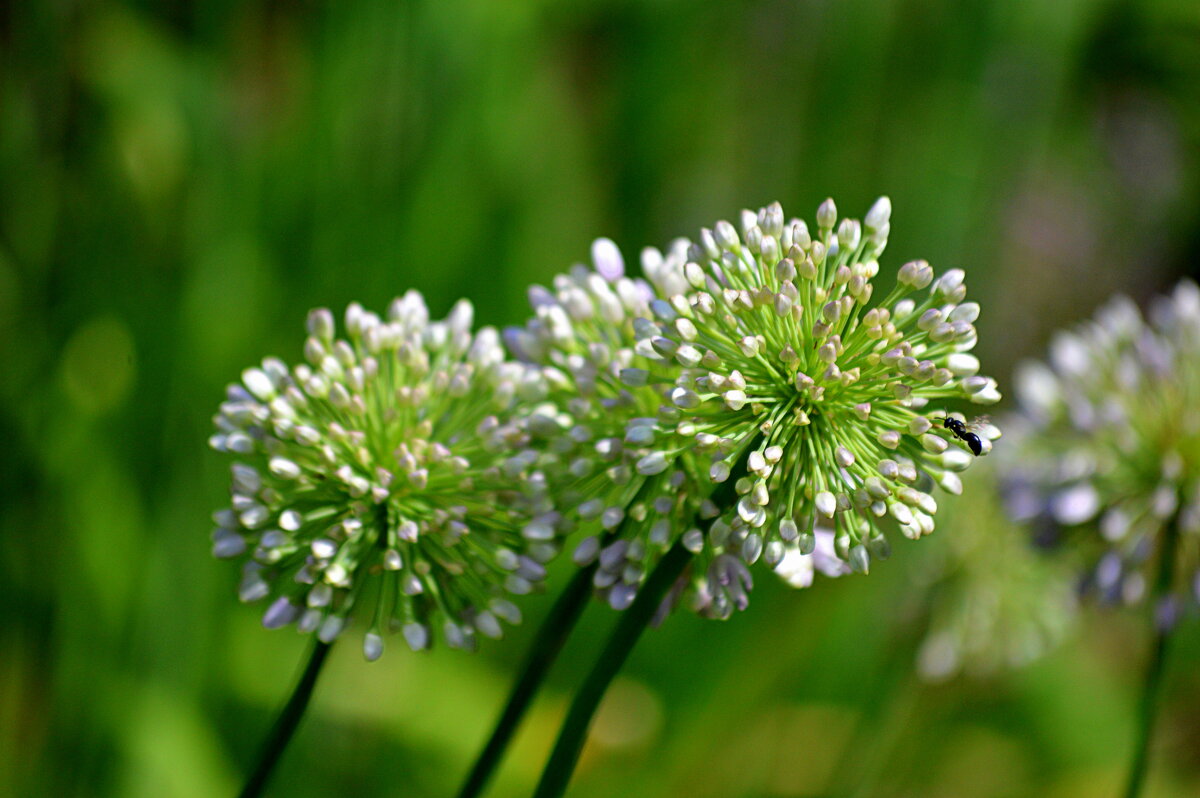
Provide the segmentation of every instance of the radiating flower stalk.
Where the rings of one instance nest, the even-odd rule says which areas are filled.
[[[1186,280],[1169,296],[1155,301],[1146,320],[1131,300],[1119,296],[1099,311],[1094,319],[1053,339],[1048,364],[1028,363],[1018,374],[1018,395],[1022,411],[1019,465],[1008,478],[1008,502],[1016,518],[1034,523],[1047,543],[1066,543],[1087,566],[1080,587],[1104,603],[1134,604],[1148,596],[1155,634],[1144,680],[1139,729],[1126,795],[1141,794],[1168,642],[1177,623],[1200,599],[1200,288]]]
[[[545,563],[556,555],[563,526],[547,494],[540,453],[532,449],[526,398],[546,393],[538,371],[506,359],[498,334],[489,327],[473,333],[471,305],[461,301],[444,321],[431,321],[421,296],[411,291],[393,303],[385,319],[352,304],[345,314],[345,337],[337,337],[333,315],[323,308],[309,314],[304,363],[291,367],[272,357],[243,373],[241,382],[231,385],[216,420],[211,447],[232,457],[231,507],[216,513],[213,553],[244,562],[239,596],[245,601],[270,600],[261,622],[269,629],[291,625],[318,638],[306,679],[309,692],[329,646],[345,629],[352,612],[367,620],[363,651],[369,661],[382,655],[386,633],[399,630],[411,649],[425,649],[438,638],[451,647],[474,648],[476,636],[501,637],[501,622],[519,623],[520,612],[508,596],[528,593],[545,578]],[[264,749],[264,756],[278,758],[283,744]]]

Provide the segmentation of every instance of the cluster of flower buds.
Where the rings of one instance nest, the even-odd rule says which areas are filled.
[[[488,328],[472,333],[472,306],[461,301],[444,321],[431,322],[421,295],[411,292],[393,302],[385,319],[352,304],[345,313],[345,338],[337,338],[333,315],[323,308],[309,314],[304,363],[291,367],[271,357],[229,387],[209,444],[232,458],[231,506],[215,514],[214,555],[245,560],[239,596],[246,601],[271,598],[262,623],[271,628],[293,624],[327,642],[341,634],[352,611],[371,618],[363,647],[368,660],[382,654],[385,631],[400,630],[412,649],[426,648],[438,633],[449,646],[471,648],[477,633],[497,638],[503,622],[518,623],[521,614],[505,594],[526,594],[546,576],[544,564],[557,554],[564,525],[550,503],[540,454],[532,449],[525,398],[546,393],[540,373],[506,359],[497,332]]]
[[[1017,392],[1021,413],[1012,426],[1019,433],[1014,466],[1005,481],[1009,509],[1018,520],[1032,521],[1053,539],[1065,532],[1076,534],[1089,564],[1083,587],[1108,603],[1135,603],[1148,591],[1148,570],[1166,544],[1175,550],[1172,591],[1156,609],[1160,624],[1170,626],[1179,616],[1189,593],[1193,603],[1200,598],[1200,558],[1196,544],[1200,537],[1200,288],[1186,280],[1169,296],[1155,301],[1146,321],[1131,300],[1118,296],[1075,330],[1061,333],[1051,343],[1049,363],[1027,362],[1017,372]]]
[[[932,532],[937,505],[930,488],[961,491],[959,474],[974,458],[946,420],[965,432],[964,418],[951,412],[947,403],[991,404],[1000,399],[995,380],[979,375],[979,361],[972,355],[980,306],[965,300],[964,272],[953,269],[936,278],[929,264],[917,260],[900,267],[895,288],[881,301],[874,296],[874,282],[889,230],[890,202],[882,197],[862,221],[839,218],[832,200],[818,208],[815,230],[797,218],[787,222],[779,204],[742,214],[740,229],[725,221],[702,231],[681,270],[688,289],[650,302],[651,316],[635,323],[641,365],[625,374],[627,384],[660,385],[661,408],[649,429],[663,463],[685,458],[716,484],[734,479],[736,500],[718,508],[705,533],[684,542],[712,564],[699,582],[695,602],[701,611],[721,617],[744,604],[748,576],[742,567],[763,559],[801,585],[814,566],[834,575],[847,568],[865,573],[872,558],[888,552],[878,521],[890,516],[910,539]],[[971,434],[985,455],[1000,431],[987,423]],[[831,542],[827,552],[816,549],[820,538]]]

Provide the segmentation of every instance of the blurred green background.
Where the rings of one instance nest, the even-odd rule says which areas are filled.
[[[979,355],[1003,384],[1017,359],[1041,353],[1051,329],[1082,318],[1116,289],[1144,299],[1200,267],[1200,4],[1186,0],[957,3],[952,0],[438,2],[111,2],[0,2],[0,379],[0,796],[230,796],[298,670],[307,641],[259,628],[260,609],[235,602],[236,569],[209,557],[209,515],[226,494],[226,464],[204,445],[224,384],[267,353],[298,359],[306,309],[358,300],[376,309],[410,286],[424,290],[436,314],[466,294],[484,324],[521,322],[525,288],[586,257],[592,237],[608,234],[631,254],[774,199],[808,218],[826,195],[857,216],[882,192],[895,204],[886,270],[915,257],[968,270],[973,295],[984,303]],[[1029,568],[1019,532],[1004,525],[984,486],[919,546],[898,538],[894,558],[871,574],[793,592],[763,573],[750,610],[722,625],[681,614],[645,638],[606,703],[572,788],[576,796],[1112,796],[1123,775],[1146,631],[1140,614],[1089,611],[1049,656],[1019,671],[978,668],[928,684],[913,671],[930,620],[942,614],[955,535],[982,534],[987,558],[998,575]],[[442,796],[460,780],[494,718],[549,595],[527,601],[527,625],[477,654],[389,652],[378,664],[364,663],[356,635],[334,651],[311,711],[274,781],[275,795]],[[1180,632],[1148,795],[1200,795],[1200,637],[1193,617]],[[571,690],[614,619],[596,605],[565,653],[492,794],[528,795]]]

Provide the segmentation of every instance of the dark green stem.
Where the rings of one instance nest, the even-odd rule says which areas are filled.
[[[593,716],[607,688],[624,663],[641,634],[661,604],[664,596],[694,556],[677,540],[654,569],[629,608],[622,613],[615,630],[573,701],[535,793],[535,798],[550,798],[564,793],[577,762]]]
[[[1155,631],[1149,659],[1144,675],[1142,691],[1139,707],[1139,728],[1125,794],[1125,798],[1138,798],[1141,794],[1147,770],[1150,749],[1159,703],[1159,699],[1168,646],[1175,622],[1175,618],[1159,616],[1163,603],[1170,594],[1174,575],[1178,536],[1178,520],[1172,520],[1165,529],[1160,555],[1159,568],[1151,600],[1151,619]]]
[[[307,707],[331,644],[318,641],[314,644],[304,671],[301,677],[264,743],[253,772],[240,793],[240,798],[255,798],[261,795],[274,768],[295,731]]]
[[[535,636],[518,680],[514,686],[507,703],[488,741],[459,792],[459,798],[474,798],[482,793],[541,684],[583,611],[591,594],[593,576],[597,566],[593,565],[577,571],[557,600]]]

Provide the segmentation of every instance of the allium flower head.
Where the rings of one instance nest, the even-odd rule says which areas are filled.
[[[411,292],[393,302],[385,319],[352,303],[345,315],[345,337],[337,338],[332,313],[323,309],[310,312],[304,362],[291,368],[273,357],[243,373],[241,382],[230,385],[215,422],[212,448],[232,456],[232,506],[216,514],[215,556],[245,559],[240,595],[244,601],[272,598],[262,622],[271,629],[293,623],[328,643],[342,631],[352,610],[371,619],[363,647],[369,660],[382,654],[384,631],[400,629],[413,649],[427,648],[436,629],[450,646],[472,647],[476,631],[493,638],[501,634],[500,620],[518,623],[519,612],[503,593],[526,593],[545,576],[544,562],[556,554],[559,518],[551,509],[522,418],[512,414],[520,391],[536,388],[541,376],[505,359],[497,333],[488,327],[472,334],[472,306],[461,301],[444,321],[431,322],[421,295]]]
[[[879,522],[890,515],[910,539],[932,532],[937,504],[930,491],[935,484],[953,493],[962,489],[958,475],[974,458],[941,423],[958,403],[990,404],[1000,399],[994,379],[978,375],[979,361],[972,355],[980,306],[967,300],[963,272],[955,268],[936,278],[929,264],[917,260],[900,267],[895,288],[880,300],[874,286],[890,225],[890,202],[882,197],[863,221],[839,219],[830,199],[818,209],[815,229],[800,220],[786,220],[779,204],[742,214],[739,227],[720,221],[691,246],[682,272],[688,289],[651,303],[652,318],[637,323],[638,351],[647,365],[645,380],[660,387],[662,402],[654,427],[657,450],[668,463],[682,455],[698,463],[714,483],[736,479],[737,503],[689,544],[711,564],[696,601],[716,615],[728,614],[726,605],[743,606],[749,579],[744,567],[763,557],[773,566],[783,563],[791,582],[802,584],[815,563],[831,574],[848,568],[865,572],[872,557],[887,553]],[[1000,432],[989,424],[979,432],[984,454]],[[819,560],[784,563],[790,548]]]
[[[1200,288],[1186,280],[1169,296],[1155,302],[1146,321],[1131,300],[1118,296],[1075,330],[1061,333],[1051,342],[1049,363],[1024,363],[1016,378],[1022,419],[1020,441],[1008,481],[1009,507],[1020,520],[1038,519],[1049,526],[1091,530],[1078,537],[1090,565],[1086,586],[1108,601],[1136,602],[1146,591],[1148,566],[1169,532],[1179,540],[1177,574],[1185,576],[1200,597],[1197,544],[1200,539]],[[1159,607],[1160,622],[1170,623],[1180,608],[1181,581],[1176,579],[1176,596]]]

